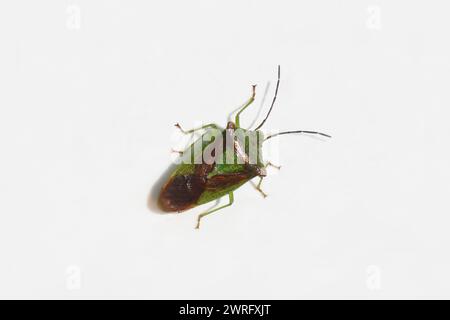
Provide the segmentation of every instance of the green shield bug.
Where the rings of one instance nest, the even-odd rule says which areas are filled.
[[[234,122],[229,121],[224,129],[216,124],[209,124],[190,130],[183,130],[179,124],[174,125],[187,135],[199,130],[207,130],[202,136],[181,153],[181,161],[175,168],[161,188],[158,199],[158,205],[165,212],[181,212],[218,199],[224,196],[228,196],[230,200],[227,204],[214,208],[202,213],[198,216],[196,228],[200,227],[200,222],[203,217],[233,204],[234,198],[233,192],[238,188],[255,177],[259,177],[259,181],[255,188],[265,197],[266,195],[261,188],[262,179],[266,176],[266,168],[273,165],[269,162],[264,162],[262,158],[262,146],[264,141],[280,135],[299,133],[325,136],[331,138],[326,134],[314,131],[297,130],[281,132],[265,137],[260,130],[270,115],[277,97],[280,81],[280,66],[278,66],[278,78],[274,96],[269,110],[263,121],[253,130],[248,130],[241,127],[240,122],[240,115],[254,101],[256,86],[253,84],[251,97],[237,112]]]

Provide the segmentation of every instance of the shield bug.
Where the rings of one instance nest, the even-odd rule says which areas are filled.
[[[256,185],[256,189],[266,198],[266,194],[261,190],[261,184],[266,174],[266,168],[273,165],[269,162],[264,162],[262,158],[262,150],[263,142],[274,137],[287,134],[304,134],[319,135],[330,138],[327,134],[314,131],[297,130],[281,132],[265,137],[260,129],[264,125],[272,110],[277,97],[280,81],[280,66],[278,66],[278,77],[274,96],[269,110],[263,121],[253,130],[242,128],[240,122],[240,114],[254,102],[256,86],[252,86],[252,94],[248,101],[237,111],[234,122],[229,121],[224,129],[216,124],[209,124],[190,130],[183,130],[179,124],[174,125],[185,134],[191,134],[200,130],[206,130],[203,134],[185,150],[181,152],[180,162],[175,168],[161,189],[158,200],[159,207],[166,212],[181,212],[228,195],[229,200],[227,204],[205,211],[198,216],[196,228],[199,228],[201,219],[210,214],[233,204],[234,200],[233,192],[238,188],[255,177],[259,177],[259,181]]]

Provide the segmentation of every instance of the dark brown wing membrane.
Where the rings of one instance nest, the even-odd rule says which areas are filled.
[[[195,168],[194,174],[186,175],[176,175],[171,178],[162,189],[159,198],[159,205],[162,210],[168,212],[184,211],[196,205],[197,200],[204,191],[207,183],[207,175],[214,169],[214,164],[209,165],[207,164],[198,164]]]
[[[246,172],[242,172],[232,173],[226,174],[216,175],[208,179],[206,183],[206,189],[211,191],[212,190],[224,189],[236,184],[240,183],[240,182],[248,180],[254,177],[255,175],[253,172],[250,171]]]

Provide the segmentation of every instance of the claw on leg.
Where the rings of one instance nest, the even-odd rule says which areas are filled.
[[[177,124],[176,122],[175,127],[177,127],[182,133],[186,134],[188,133],[184,130],[182,128],[178,122]]]
[[[255,84],[253,85],[252,86],[252,97],[250,97],[254,99],[256,94],[256,86],[258,85]]]
[[[269,161],[266,165],[266,167],[269,166],[273,167],[279,170],[281,169],[281,166],[279,166],[275,165],[270,162]]]
[[[257,189],[261,194],[263,197],[264,198],[266,198],[268,196],[262,189],[258,188]]]
[[[219,128],[219,126],[217,124],[213,123],[208,124],[200,127],[189,130],[183,130],[179,123],[176,123],[175,126],[176,127],[184,134],[189,134],[199,130],[202,130],[208,128]]]
[[[202,217],[200,214],[197,218],[197,223],[195,229],[199,229],[200,227],[200,221]]]
[[[183,151],[176,150],[172,149],[171,152],[174,153],[178,153],[179,155],[183,155]]]

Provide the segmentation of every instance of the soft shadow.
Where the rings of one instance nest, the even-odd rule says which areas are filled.
[[[165,214],[168,213],[163,211],[159,208],[158,204],[158,200],[159,194],[165,182],[166,182],[170,175],[176,167],[176,164],[172,163],[171,164],[163,173],[159,178],[154,184],[151,189],[148,196],[147,202],[147,206],[149,210],[155,213],[161,214]]]
[[[220,198],[216,200],[215,200],[214,204],[210,207],[203,212],[205,212],[209,211],[217,207],[220,203],[221,198]]]

